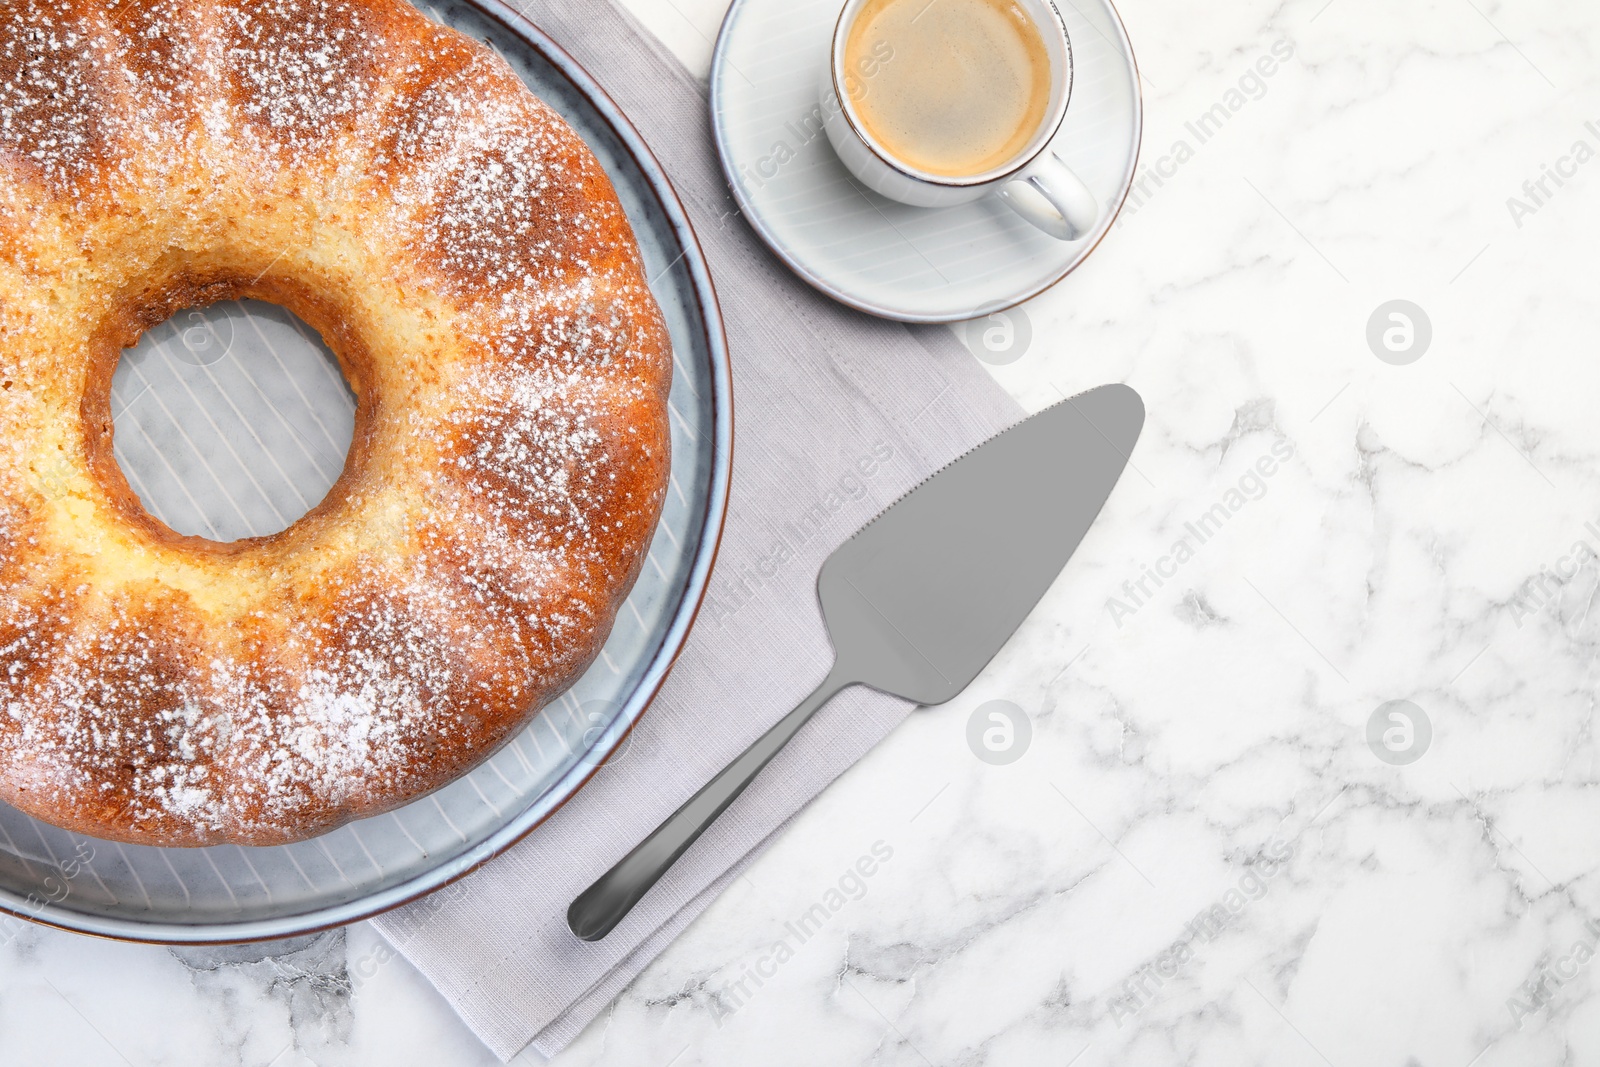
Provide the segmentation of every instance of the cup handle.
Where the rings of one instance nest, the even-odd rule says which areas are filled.
[[[998,196],[1023,218],[1045,233],[1062,241],[1075,241],[1087,234],[1099,218],[1099,205],[1092,192],[1053,152],[1045,152],[1029,170],[999,188]]]

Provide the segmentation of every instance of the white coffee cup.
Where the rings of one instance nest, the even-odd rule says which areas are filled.
[[[862,74],[846,71],[846,43],[857,16],[870,0],[848,0],[836,24],[821,90],[826,133],[846,168],[869,189],[896,201],[919,207],[945,207],[996,195],[1030,223],[1051,236],[1067,242],[1083,238],[1099,218],[1099,203],[1088,188],[1049,147],[1067,112],[1074,80],[1071,41],[1059,12],[1051,0],[1016,0],[1040,31],[1051,65],[1051,93],[1043,122],[1017,156],[992,170],[969,176],[954,177],[923,172],[896,158],[869,133],[854,109],[847,86]]]

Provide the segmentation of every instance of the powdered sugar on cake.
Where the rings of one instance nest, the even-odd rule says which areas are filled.
[[[0,607],[0,795],[36,815],[100,835],[164,844],[269,843],[300,838],[434,790],[485,756],[587,667],[637,571],[665,493],[670,352],[621,211],[597,163],[573,133],[482,46],[435,26],[396,0],[152,0],[128,5],[0,0],[0,243],[84,258],[32,274],[0,264],[1,433],[77,419],[74,396],[26,371],[50,357],[38,323],[87,338],[100,305],[119,299],[100,240],[146,241],[172,255],[202,257],[201,239],[248,246],[250,215],[234,219],[243,237],[183,226],[214,197],[254,188],[277,226],[301,226],[308,249],[286,248],[267,268],[283,274],[344,270],[372,302],[406,294],[388,318],[413,317],[416,349],[371,354],[425,372],[430,388],[379,402],[369,463],[331,523],[302,525],[231,556],[186,550],[119,518],[97,477],[70,446],[47,458],[61,474],[41,476],[44,433],[14,433],[0,450]],[[39,209],[36,230],[6,204]]]

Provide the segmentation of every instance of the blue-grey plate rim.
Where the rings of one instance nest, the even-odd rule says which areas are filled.
[[[654,699],[681,652],[703,602],[724,529],[731,482],[733,451],[733,391],[728,345],[720,307],[704,252],[684,207],[657,157],[616,103],[581,64],[523,14],[504,0],[463,0],[516,35],[573,85],[609,126],[647,182],[684,251],[682,259],[699,305],[696,318],[703,331],[712,366],[714,422],[713,462],[704,524],[685,592],[660,645],[630,698],[587,754],[533,804],[477,846],[412,879],[350,901],[270,920],[204,924],[146,923],[13,901],[0,892],[0,913],[45,926],[121,941],[166,944],[229,944],[303,936],[361,921],[408,904],[469,874],[522,840],[582,788],[630,733]]]

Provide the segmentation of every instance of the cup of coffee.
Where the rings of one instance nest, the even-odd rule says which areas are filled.
[[[995,194],[1037,228],[1063,241],[1086,235],[1099,217],[1099,205],[1089,188],[1049,149],[1068,109],[1073,81],[1072,46],[1063,21],[1052,0],[848,0],[837,22],[821,89],[827,136],[847,168],[870,189],[894,200],[921,207],[949,206]]]

